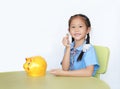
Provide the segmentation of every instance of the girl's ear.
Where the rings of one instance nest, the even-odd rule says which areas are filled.
[[[68,28],[68,32],[70,32],[70,28]]]
[[[88,27],[87,32],[87,34],[90,33],[91,29],[91,27]]]
[[[68,32],[71,36],[70,29],[70,28],[68,28]]]

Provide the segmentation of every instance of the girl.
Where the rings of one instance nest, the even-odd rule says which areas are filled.
[[[64,76],[93,76],[95,75],[97,70],[98,70],[99,66],[96,55],[94,48],[90,43],[90,38],[89,33],[91,29],[91,25],[88,17],[82,14],[77,14],[73,16],[72,15],[69,21],[69,29],[68,29],[70,34],[72,37],[72,42],[70,45],[69,36],[68,34],[64,37],[62,42],[65,47],[65,51],[62,62],[61,65],[62,63],[62,69],[54,69],[49,72],[55,75]]]

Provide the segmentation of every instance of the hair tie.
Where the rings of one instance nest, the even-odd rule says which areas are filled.
[[[83,52],[85,52],[90,48],[90,44],[87,44],[83,45]]]

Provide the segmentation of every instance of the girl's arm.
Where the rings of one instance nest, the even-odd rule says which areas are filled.
[[[55,69],[50,71],[52,74],[60,76],[92,76],[93,70],[94,70],[94,66],[92,65],[85,68],[86,69],[74,70],[70,71],[66,71],[59,69]]]
[[[69,70],[70,62],[70,48],[69,35],[67,33],[66,35],[63,39],[62,42],[63,44],[66,48],[63,58],[62,63],[62,69],[65,71]]]
[[[70,46],[68,47],[66,47],[66,49],[62,62],[62,69],[65,71],[69,70],[70,62]]]

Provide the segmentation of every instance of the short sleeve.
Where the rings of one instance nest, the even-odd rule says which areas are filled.
[[[99,64],[98,61],[94,47],[91,45],[87,52],[86,52],[84,56],[85,56],[84,59],[86,66],[86,67],[92,65],[94,65],[94,71],[93,76],[99,68]]]

